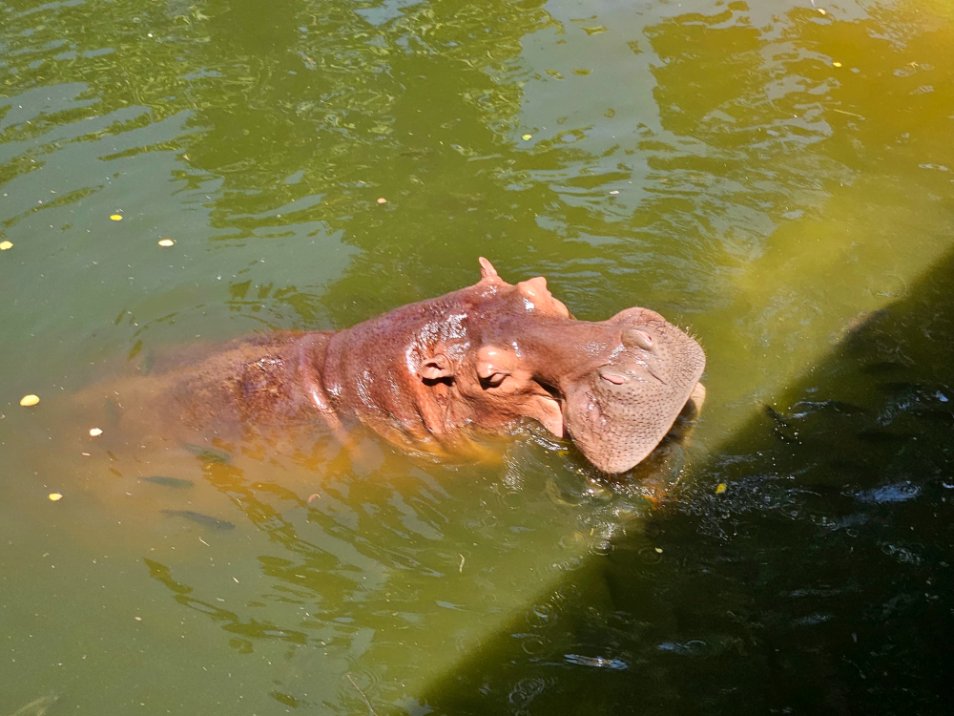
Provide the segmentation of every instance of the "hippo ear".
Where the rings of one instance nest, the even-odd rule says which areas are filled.
[[[481,269],[481,280],[493,282],[499,280],[499,275],[489,260],[483,257],[478,258]]]
[[[418,374],[423,380],[434,381],[452,377],[453,373],[449,359],[442,353],[438,353],[423,361],[418,370]]]

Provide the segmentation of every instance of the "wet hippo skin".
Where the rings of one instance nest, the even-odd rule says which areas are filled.
[[[150,410],[204,437],[247,431],[314,428],[347,440],[352,428],[361,425],[404,448],[444,457],[467,453],[482,434],[505,434],[524,420],[535,420],[556,437],[570,438],[589,462],[604,473],[624,473],[642,460],[659,444],[687,404],[697,408],[705,394],[699,381],[705,365],[704,353],[696,341],[648,308],[627,308],[604,322],[574,320],[564,304],[550,295],[544,278],[537,277],[512,285],[501,279],[489,261],[480,258],[481,278],[476,284],[433,299],[407,305],[339,332],[284,333],[233,343],[206,358],[164,373],[141,377],[153,399]]]

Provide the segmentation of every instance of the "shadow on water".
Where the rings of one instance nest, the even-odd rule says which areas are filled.
[[[650,518],[645,534],[616,541],[608,555],[595,559],[541,602],[559,604],[559,610],[533,608],[421,700],[438,713],[920,713],[942,713],[954,628],[950,607],[954,472],[954,297],[954,253],[949,253],[905,298],[857,321],[827,360],[809,368],[799,382],[758,413],[710,463],[695,470],[684,492]]]

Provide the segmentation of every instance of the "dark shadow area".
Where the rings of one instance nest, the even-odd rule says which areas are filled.
[[[946,713],[944,689],[951,667],[954,522],[954,379],[954,256],[952,252],[895,304],[859,319],[823,364],[806,367],[802,380],[769,406],[762,406],[746,427],[707,464],[695,468],[684,492],[653,515],[644,534],[617,541],[609,554],[594,557],[555,591],[531,606],[502,634],[421,699],[435,714],[521,713],[532,714]]]

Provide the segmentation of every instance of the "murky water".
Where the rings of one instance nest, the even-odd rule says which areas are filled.
[[[950,609],[954,326],[949,295],[954,214],[954,15],[945,2],[426,2],[374,0],[346,3],[16,1],[0,5],[0,239],[13,245],[0,253],[0,715],[33,703],[30,713],[499,713],[942,712],[954,620]],[[175,466],[145,460],[136,447],[146,436],[89,438],[91,423],[68,408],[77,392],[175,349],[275,328],[335,328],[475,281],[478,255],[489,256],[509,281],[545,273],[554,292],[581,318],[602,319],[629,305],[648,305],[695,333],[708,351],[708,403],[691,444],[656,459],[657,479],[679,478],[668,502],[653,511],[635,484],[601,484],[573,451],[529,431],[491,465],[437,465],[408,458],[370,440],[358,465],[327,444],[293,458],[249,448],[239,458],[198,450]],[[32,410],[16,405],[26,392],[42,397]]]

